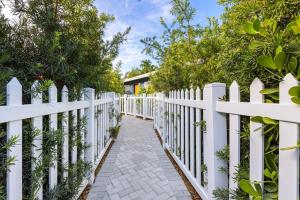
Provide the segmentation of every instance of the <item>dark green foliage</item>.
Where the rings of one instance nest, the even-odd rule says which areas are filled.
[[[223,23],[219,24],[214,18],[209,19],[208,26],[202,28],[200,24],[195,24],[191,22],[196,11],[190,6],[189,0],[172,0],[172,12],[175,21],[169,26],[162,20],[160,21],[165,31],[160,37],[149,37],[142,41],[145,45],[145,52],[157,59],[160,66],[156,73],[152,78],[153,87],[159,91],[167,91],[195,86],[203,87],[205,83],[218,82],[224,82],[229,86],[234,79],[240,84],[242,101],[249,101],[249,87],[254,78],[258,77],[265,85],[266,89],[260,92],[266,96],[266,103],[278,103],[279,99],[278,84],[289,73],[293,74],[299,81],[300,77],[300,30],[300,0],[279,0],[275,1],[261,0],[219,0],[219,4],[225,7],[224,12],[221,17]],[[263,117],[254,117],[252,120],[263,124],[265,139],[265,168],[264,175],[265,185],[264,190],[254,195],[257,199],[268,198],[277,198],[278,169],[278,122],[264,115]],[[242,125],[244,129],[241,134],[241,162],[237,169],[235,178],[238,183],[242,181],[245,186],[246,181],[255,188],[255,183],[249,182],[249,119],[243,119]],[[247,199],[249,191],[245,191],[245,187],[229,192],[236,199]],[[291,99],[295,104],[300,104],[298,86],[290,90]],[[228,192],[219,187],[215,192],[216,197],[223,200]],[[226,161],[226,154],[222,151],[217,154]],[[294,145],[283,150],[287,150],[299,147]],[[220,169],[226,174],[226,169]]]
[[[143,74],[151,72],[156,70],[157,68],[156,66],[152,64],[150,60],[142,60],[140,66],[138,67],[132,67],[131,71],[130,71],[125,74],[125,78],[129,78],[137,76]]]
[[[1,129],[1,126],[0,128],[0,179],[0,200],[4,200],[6,195],[5,194],[5,189],[4,184],[5,186],[5,179],[2,179],[1,177],[5,177],[7,170],[9,167],[9,166],[13,165],[16,158],[14,157],[10,157],[7,155],[7,151],[9,151],[9,149],[15,145],[16,145],[19,140],[18,137],[13,137],[6,141],[7,138],[6,137],[4,130]]]
[[[111,41],[104,41],[104,30],[108,23],[113,22],[114,17],[103,13],[99,13],[91,0],[72,1],[68,0],[57,1],[49,0],[41,2],[37,0],[32,0],[28,4],[12,2],[11,6],[14,12],[22,17],[19,21],[14,24],[8,23],[2,16],[0,19],[1,33],[0,44],[0,65],[1,73],[7,71],[11,72],[10,76],[16,76],[25,86],[29,86],[35,80],[42,80],[47,79],[52,80],[60,89],[64,84],[71,88],[80,89],[84,87],[93,87],[98,91],[105,90],[110,86],[110,77],[106,76],[112,68],[112,61],[118,54],[119,47],[126,38],[129,28],[123,33],[116,34]]]
[[[123,33],[116,34],[111,41],[104,41],[105,27],[114,21],[114,17],[97,11],[92,0],[80,0],[76,1],[70,0],[47,0],[43,1],[37,0],[26,1],[20,0],[14,1],[10,0],[5,3],[0,0],[0,106],[6,103],[5,86],[14,75],[23,85],[23,103],[30,103],[31,96],[43,92],[43,102],[48,102],[47,90],[52,83],[56,84],[59,90],[65,85],[69,88],[69,97],[71,101],[78,100],[84,87],[94,87],[96,92],[105,91],[116,91],[122,93],[123,87],[120,71],[120,65],[116,68],[112,68],[112,62],[118,54],[119,46],[125,41],[130,28]],[[35,199],[35,193],[42,186],[45,192],[49,190],[48,179],[49,167],[53,165],[54,160],[58,159],[59,180],[62,180],[57,187],[47,195],[46,199],[71,199],[77,192],[80,184],[84,177],[87,177],[88,163],[79,160],[79,164],[66,168],[62,163],[62,148],[64,135],[62,128],[61,121],[66,119],[59,113],[59,128],[55,131],[49,129],[49,118],[45,115],[42,132],[32,129],[30,118],[23,121],[23,199]],[[13,164],[14,158],[6,157],[8,150],[16,143],[17,137],[6,141],[5,124],[0,124],[0,199],[5,199],[5,190],[6,170],[9,165]],[[76,145],[80,154],[86,146],[81,143],[81,132],[85,126],[85,119],[76,119],[80,122],[77,127],[70,126],[75,118],[69,112],[70,131],[69,129],[70,152]],[[32,157],[33,141],[42,134],[43,136],[43,153],[36,159]],[[19,21],[9,22],[2,14],[3,6],[9,6],[15,15],[21,16]],[[70,175],[68,179],[62,179],[62,173],[67,169]],[[35,80],[39,80],[40,84],[33,89],[29,89]],[[43,180],[43,185],[39,185],[39,180]],[[36,169],[31,171],[34,164]]]
[[[115,139],[117,138],[120,128],[120,125],[118,125],[118,126],[110,128],[109,132],[110,130],[110,136]]]
[[[64,179],[61,183],[51,190],[50,189],[49,193],[45,195],[45,199],[48,200],[72,199],[78,194],[83,178],[88,177],[92,166],[89,164],[81,160],[78,160],[77,165],[72,165],[69,169],[68,179]]]

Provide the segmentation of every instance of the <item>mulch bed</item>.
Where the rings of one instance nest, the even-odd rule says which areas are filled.
[[[172,163],[174,167],[177,171],[181,177],[185,185],[190,193],[193,200],[201,200],[201,198],[193,186],[189,181],[185,175],[176,162],[173,158],[169,151],[165,149],[165,152],[169,158]],[[161,137],[160,137],[158,132],[155,130],[157,136],[162,146],[162,141]]]
[[[114,142],[115,141],[112,141],[109,146],[102,159],[96,169],[94,173],[95,173],[95,178],[98,175],[103,165],[110,150],[111,149]],[[91,189],[91,185],[89,183],[82,193],[78,199],[79,200],[87,200],[88,196],[89,193]]]

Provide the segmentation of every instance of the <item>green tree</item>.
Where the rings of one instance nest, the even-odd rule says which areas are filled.
[[[71,88],[93,87],[98,91],[105,90],[104,85],[109,85],[104,82],[110,80],[103,78],[105,74],[112,67],[111,62],[115,59],[118,54],[119,46],[125,41],[130,28],[123,33],[116,34],[111,41],[104,41],[104,30],[108,23],[114,22],[114,17],[103,13],[99,13],[91,0],[81,0],[77,1],[67,0],[48,0],[42,1],[36,0],[32,0],[26,3],[19,0],[17,1],[12,1],[11,6],[14,12],[20,16],[20,21],[15,24],[11,25],[11,31],[7,36],[7,40],[5,50],[8,54],[10,59],[3,67],[12,71],[14,76],[16,76],[26,84],[32,82],[36,79],[50,79],[54,81],[60,89],[64,84]]]
[[[105,75],[104,79],[110,79],[106,81],[109,84],[104,88],[107,88],[107,91],[112,91],[120,94],[124,94],[124,87],[121,70],[122,64],[120,61],[116,66],[116,67],[110,69]]]
[[[175,19],[169,27],[161,17],[161,23],[164,29],[164,31],[160,38],[154,37],[149,37],[142,40],[141,41],[145,46],[144,52],[156,59],[160,65],[160,67],[157,72],[152,78],[152,82],[156,90],[163,91],[185,88],[191,85],[197,85],[202,86],[209,81],[217,80],[219,77],[218,69],[213,66],[213,58],[220,48],[220,29],[217,22],[214,18],[210,19],[208,28],[203,28],[198,24],[193,24],[194,17],[197,11],[193,8],[188,0],[175,0],[171,1],[172,5],[171,13]],[[203,38],[200,41],[199,38]]]
[[[154,71],[158,68],[154,65],[152,63],[150,60],[142,60],[140,66],[138,67],[132,67],[130,71],[125,74],[126,79],[127,78],[130,78],[136,76],[147,73]]]

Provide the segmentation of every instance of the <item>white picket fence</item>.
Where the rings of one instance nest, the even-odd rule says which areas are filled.
[[[154,119],[154,104],[155,100],[154,96],[150,95],[130,96],[125,95],[121,97],[120,98],[120,111],[125,114],[134,115],[134,116],[143,117],[143,119]]]
[[[163,141],[164,147],[167,148],[175,160],[199,194],[202,199],[213,199],[213,190],[217,188],[227,188],[234,189],[239,185],[232,178],[240,161],[240,116],[259,116],[268,117],[279,121],[279,148],[283,148],[297,146],[297,143],[300,139],[299,131],[300,115],[300,106],[294,105],[288,92],[291,87],[299,85],[299,82],[289,73],[279,85],[280,99],[280,104],[272,104],[264,102],[264,95],[259,92],[265,87],[259,79],[254,80],[250,87],[250,102],[240,102],[240,91],[238,83],[233,81],[229,91],[229,101],[221,100],[226,94],[226,85],[221,83],[215,83],[209,84],[204,87],[202,99],[202,91],[198,88],[194,91],[193,89],[170,92],[167,98],[164,94],[157,94],[153,96],[133,97],[121,96],[121,112],[145,118],[154,119],[154,127],[159,133]],[[281,200],[299,200],[299,149],[295,148],[290,150],[279,150],[279,194],[278,198]],[[264,181],[264,144],[263,125],[259,123],[250,122],[250,181]],[[228,144],[230,149],[229,172],[229,181],[227,175],[220,171],[220,167],[227,167],[225,163],[216,157],[216,152],[223,149]],[[137,103],[138,100],[142,102],[142,110]],[[229,130],[229,135],[227,140],[227,130]],[[206,171],[201,170],[205,165]],[[229,120],[229,127],[227,127],[227,120]]]
[[[119,97],[114,93],[103,93],[95,96],[95,90],[91,88],[86,88],[82,94],[80,100],[70,102],[68,99],[68,90],[66,86],[62,89],[61,93],[62,101],[58,103],[57,98],[58,94],[56,86],[52,85],[49,89],[49,103],[43,103],[43,95],[40,93],[32,95],[31,104],[22,105],[22,86],[15,77],[7,84],[7,105],[0,107],[0,123],[6,123],[7,127],[7,137],[8,139],[14,136],[18,136],[18,143],[7,152],[9,156],[15,156],[16,158],[14,165],[10,166],[7,172],[7,180],[6,191],[8,200],[22,200],[22,120],[31,118],[32,124],[35,130],[43,131],[43,116],[49,116],[49,125],[52,130],[57,130],[58,120],[58,113],[63,113],[64,119],[62,123],[63,130],[65,134],[63,144],[63,149],[62,162],[67,169],[69,162],[69,153],[71,156],[72,164],[76,164],[77,160],[78,150],[75,146],[70,153],[69,150],[68,132],[69,128],[68,120],[70,113],[74,118],[73,124],[75,127],[79,119],[85,117],[87,121],[86,130],[81,132],[83,140],[82,143],[89,146],[79,157],[92,164],[93,169],[91,175],[82,183],[82,187],[78,196],[88,183],[94,181],[94,170],[101,160],[111,141],[109,133],[110,128],[116,126],[116,117],[112,116],[113,112],[115,116],[119,111]],[[58,182],[57,160],[54,165],[49,170],[49,187],[54,188]],[[34,147],[31,152],[35,158],[40,159],[42,144],[42,135],[34,140]],[[36,198],[43,199],[43,185],[38,190]],[[39,83],[36,81],[31,88],[35,88]],[[63,174],[64,178],[68,176],[67,170]]]

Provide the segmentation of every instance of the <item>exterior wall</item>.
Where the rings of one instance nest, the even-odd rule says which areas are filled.
[[[129,95],[138,95],[142,87],[143,88],[147,88],[149,85],[149,81],[142,81],[138,82],[138,81],[133,83],[127,84],[125,83],[124,85],[125,89],[125,93]]]

